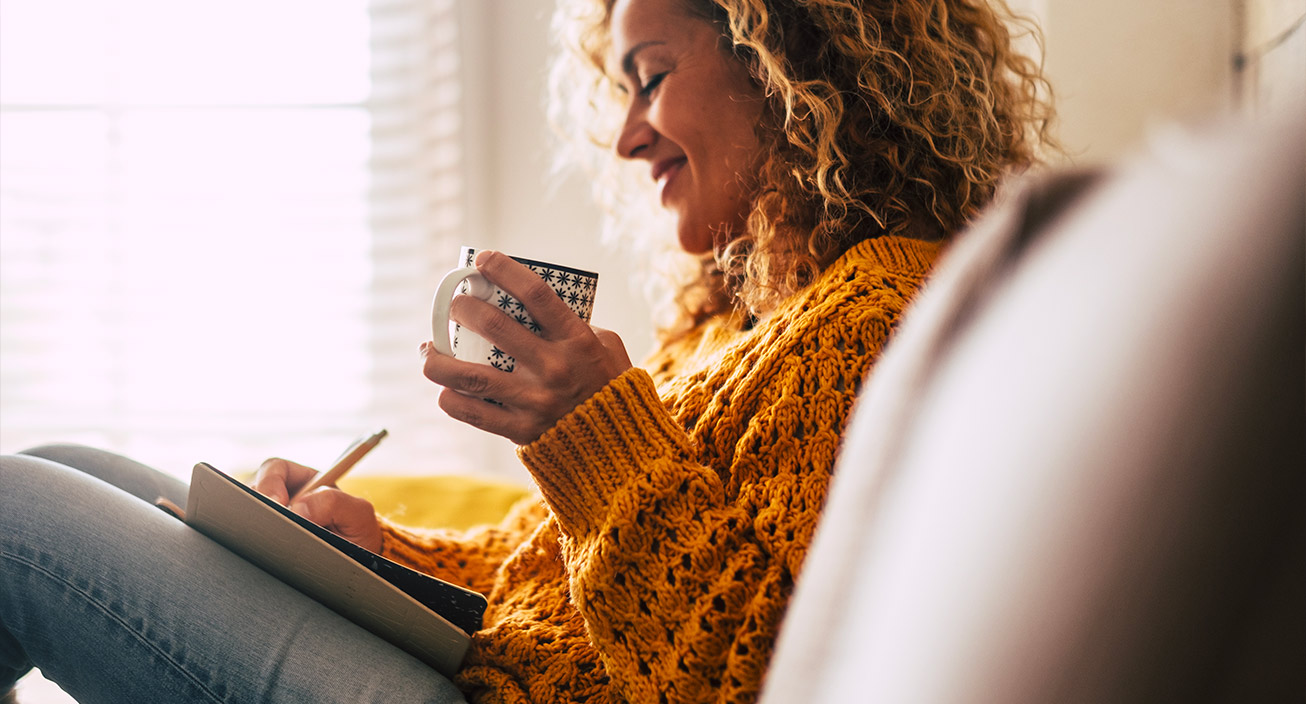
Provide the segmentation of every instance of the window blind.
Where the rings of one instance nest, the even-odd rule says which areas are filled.
[[[184,477],[197,460],[242,471],[273,455],[324,466],[354,437],[381,426],[392,434],[367,461],[372,468],[390,471],[466,471],[475,464],[475,434],[444,417],[435,406],[435,388],[421,377],[416,348],[428,335],[428,299],[440,271],[450,265],[464,222],[458,24],[454,0],[230,0],[220,3],[177,3],[166,0],[0,0],[0,450],[10,453],[41,442],[75,441],[113,449]]]

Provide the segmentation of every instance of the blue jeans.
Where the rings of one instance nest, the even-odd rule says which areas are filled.
[[[140,464],[107,452],[76,446],[49,446],[0,459],[0,693],[6,692],[34,665],[80,702],[463,702],[463,697],[447,679],[407,654],[260,570],[152,505],[162,495],[184,506],[186,485]]]

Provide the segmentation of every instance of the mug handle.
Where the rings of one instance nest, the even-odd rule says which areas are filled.
[[[432,324],[433,342],[438,352],[446,356],[454,356],[450,339],[449,326],[450,305],[458,287],[464,280],[468,280],[469,288],[468,294],[487,301],[493,293],[493,287],[475,267],[463,267],[449,272],[442,279],[432,300]]]

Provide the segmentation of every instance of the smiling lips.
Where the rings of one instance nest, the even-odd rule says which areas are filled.
[[[687,158],[683,156],[661,160],[653,164],[651,171],[651,178],[658,183],[660,199],[664,206],[666,203],[669,186],[687,162]]]

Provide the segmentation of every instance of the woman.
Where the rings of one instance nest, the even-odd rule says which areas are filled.
[[[495,252],[477,257],[482,273],[525,302],[544,333],[537,339],[474,298],[457,299],[452,315],[518,359],[513,374],[444,357],[423,344],[424,374],[443,388],[439,405],[454,418],[513,440],[541,491],[495,527],[462,534],[408,529],[376,516],[369,505],[334,489],[319,489],[291,508],[397,561],[487,593],[491,605],[455,684],[472,701],[745,701],[754,699],[822,504],[847,415],[859,385],[947,238],[988,201],[1004,172],[1032,164],[1050,112],[1037,96],[1044,85],[1035,66],[1012,52],[1002,13],[980,0],[874,3],[737,0],[575,0],[560,8],[558,25],[574,51],[560,65],[574,69],[561,103],[580,106],[590,138],[645,173],[693,265],[690,277],[672,287],[677,318],[664,330],[664,345],[643,368],[633,368],[617,336],[582,324],[527,270]],[[389,701],[431,698],[442,685],[428,672],[416,675],[403,655],[287,594],[183,528],[146,520],[146,505],[113,498],[120,515],[94,525],[120,538],[81,537],[119,547],[126,521],[147,525],[151,549],[134,542],[128,552],[167,598],[141,600],[141,577],[58,578],[121,623],[88,627],[82,656],[130,640],[133,653],[101,658],[132,687],[153,676],[187,697],[293,699],[311,688],[313,700],[362,701],[355,678],[371,673]],[[68,530],[41,501],[43,490],[19,488],[21,515],[3,527],[29,535],[7,543],[0,667],[15,673],[28,661],[67,671],[73,645],[49,643],[72,628],[52,614],[57,596],[27,597],[44,575],[67,572],[39,549],[48,532]],[[62,464],[22,457],[5,461],[5,483],[37,472],[65,492],[107,502],[107,492]],[[256,488],[283,502],[313,471],[282,459],[261,468]],[[195,550],[208,561],[191,576],[151,551]],[[107,464],[65,448],[42,453],[70,465]],[[310,645],[278,635],[290,629],[324,633]],[[188,589],[203,589],[203,599],[184,600]]]

